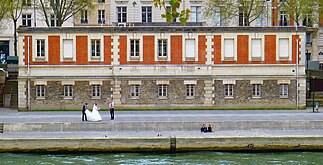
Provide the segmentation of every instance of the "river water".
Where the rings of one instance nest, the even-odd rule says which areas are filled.
[[[186,153],[165,154],[155,153],[93,153],[71,154],[28,154],[6,153],[0,153],[0,164],[3,165],[9,164],[20,165],[37,165],[66,164],[95,165],[99,164],[114,165],[112,164],[121,165],[130,165],[137,164],[141,165],[152,164],[162,164],[167,165],[171,164],[178,165],[184,164],[185,165],[323,165],[323,152],[289,152],[257,153],[241,153],[219,152],[188,152]]]

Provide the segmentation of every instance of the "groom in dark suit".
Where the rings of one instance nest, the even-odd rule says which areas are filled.
[[[84,121],[84,117],[85,117],[85,121],[87,121],[87,117],[85,111],[87,111],[85,110],[89,108],[87,108],[87,104],[86,102],[83,106],[82,113],[82,121]]]

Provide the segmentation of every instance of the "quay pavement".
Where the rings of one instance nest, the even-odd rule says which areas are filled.
[[[100,111],[103,120],[100,122],[85,122],[81,121],[81,111],[43,111],[21,112],[14,109],[0,108],[0,152],[39,151],[91,151],[124,152],[161,151],[221,150],[319,150],[323,150],[323,113],[313,113],[311,107],[304,110],[157,110],[131,111],[115,110],[115,120],[110,120],[109,112],[105,110]],[[199,129],[203,123],[212,124],[215,131],[211,133],[201,133]],[[75,147],[75,143],[79,144]]]

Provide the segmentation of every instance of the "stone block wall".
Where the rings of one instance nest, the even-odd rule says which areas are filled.
[[[64,98],[64,86],[61,81],[47,81],[47,85],[45,87],[45,98],[43,99],[36,98],[36,87],[33,81],[31,83],[31,109],[34,110],[74,110],[81,109],[84,103],[86,102],[89,104],[89,108],[92,109],[92,104],[96,103],[103,109],[108,109],[108,104],[111,94],[111,82],[108,80],[102,82],[101,91],[101,95],[100,99],[92,99],[92,88],[88,81],[75,81],[75,85],[73,85],[73,98]]]
[[[215,80],[213,86],[215,90],[213,91],[214,97],[214,107],[221,108],[276,108],[274,107],[281,108],[285,108],[296,107],[296,80],[292,80],[288,87],[288,98],[280,98],[280,86],[277,82],[277,80],[263,80],[263,84],[261,84],[261,98],[252,98],[252,85],[249,80],[236,80],[233,86],[233,98],[225,98],[225,85],[222,80]]]
[[[195,85],[195,97],[192,99],[186,99],[186,85],[184,84],[184,80],[169,80],[168,91],[168,95],[166,99],[160,99],[158,95],[158,86],[155,79],[145,79],[140,81],[143,83],[139,87],[139,98],[135,99],[131,98],[129,80],[122,80],[121,87],[121,103],[124,105],[142,105],[165,106],[169,106],[173,104],[178,105],[198,105],[204,103],[204,80],[197,80],[197,85]],[[135,81],[138,79],[130,79]]]

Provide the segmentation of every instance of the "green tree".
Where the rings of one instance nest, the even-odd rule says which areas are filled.
[[[6,18],[7,18],[10,7],[9,9],[9,2],[11,1],[5,0],[0,0],[0,21]]]
[[[227,25],[233,20],[235,20],[235,18],[239,18],[239,22],[240,26],[250,26],[250,24],[267,12],[268,8],[266,6],[266,1],[262,0],[206,0],[205,3],[204,16],[206,17],[213,18],[218,16],[219,14],[220,18],[221,25]]]
[[[91,9],[93,6],[93,0],[39,0],[39,5],[38,7],[40,10],[48,27],[52,26],[51,25],[51,19],[49,18],[54,17],[56,20],[57,26],[62,26],[64,22],[65,22],[72,17],[75,16],[81,11],[85,9]]]
[[[157,8],[162,9],[162,7],[165,11],[165,14],[162,14],[161,17],[166,19],[168,23],[172,23],[174,20],[179,19],[180,22],[185,25],[190,16],[190,10],[188,9],[183,10],[179,11],[180,5],[182,1],[183,0],[169,0],[169,5],[170,5],[169,9],[166,5],[166,4],[165,0],[154,0],[154,6]]]
[[[14,26],[13,31],[14,29],[14,55],[17,56],[17,22],[20,17],[22,13],[23,7],[24,9],[25,1],[23,0],[8,0],[9,2],[9,17],[13,22]]]
[[[323,0],[286,0],[280,3],[279,2],[278,7],[280,11],[284,11],[288,14],[290,19],[294,21],[298,25],[313,26],[314,23],[319,21],[319,17],[320,13],[322,15],[323,4]]]

